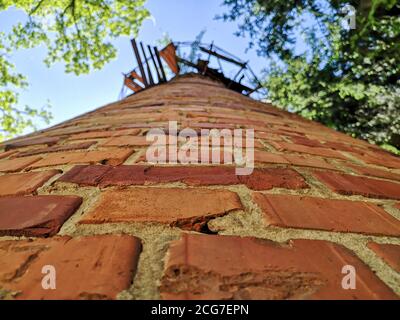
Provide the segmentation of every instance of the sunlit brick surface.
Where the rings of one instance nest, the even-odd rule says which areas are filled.
[[[188,74],[42,131],[1,143],[0,148],[0,299],[201,299],[397,299],[400,295],[399,254],[400,240],[400,159],[377,147],[264,103],[256,101],[227,89],[223,85],[201,76]],[[176,122],[178,132],[189,127],[200,142],[205,129],[254,129],[254,169],[250,175],[237,175],[235,163],[226,163],[223,152],[202,141],[199,145],[207,156],[219,155],[221,159],[211,164],[195,164],[201,155],[190,156],[189,163],[150,164],[146,155],[152,142],[145,137],[150,129],[164,129],[167,147],[181,147],[185,141],[174,142],[169,121]],[[42,266],[53,265],[57,274],[57,289],[48,291],[42,287]],[[355,288],[342,286],[349,266],[354,269]],[[235,147],[247,151],[244,140]],[[237,159],[232,150],[225,155]],[[168,154],[166,161],[174,160],[173,154]],[[221,139],[217,146],[225,146]]]

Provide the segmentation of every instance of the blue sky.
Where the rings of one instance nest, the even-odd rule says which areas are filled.
[[[103,68],[88,75],[75,76],[64,72],[64,66],[60,63],[48,68],[42,62],[45,56],[45,50],[41,48],[20,51],[14,53],[12,60],[17,67],[17,71],[27,76],[30,86],[27,91],[23,92],[20,99],[21,106],[27,104],[32,107],[41,107],[49,100],[52,106],[51,111],[54,117],[50,125],[58,123],[113,101],[117,101],[122,85],[122,72],[126,72],[134,67],[135,62],[129,38],[123,37],[118,39],[114,43],[118,50],[118,57]],[[193,41],[202,29],[208,30],[203,39],[204,43],[214,41],[218,46],[245,60],[251,60],[250,65],[257,74],[265,67],[266,60],[257,56],[254,50],[246,51],[248,40],[236,37],[234,33],[237,29],[237,24],[214,20],[215,15],[228,9],[221,6],[223,0],[148,0],[146,6],[152,15],[152,19],[145,21],[139,35],[139,39],[147,44],[155,44],[166,32],[174,41]],[[0,14],[0,29],[10,27],[22,14],[15,10],[11,10]],[[38,125],[45,128],[44,124]]]

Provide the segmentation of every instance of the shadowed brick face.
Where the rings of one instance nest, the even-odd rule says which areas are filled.
[[[161,284],[161,294],[164,299],[396,299],[396,295],[380,281],[368,267],[353,254],[342,246],[324,241],[308,240],[293,240],[286,244],[281,244],[266,240],[225,236],[209,236],[184,234],[180,240],[172,242],[170,246],[169,254]],[[337,271],[342,269],[343,264],[354,265],[358,271],[355,290],[343,290],[341,286],[342,274]]]
[[[400,297],[400,252],[400,159],[379,148],[267,104],[251,99],[226,88],[220,83],[199,75],[190,74],[176,77],[167,83],[152,87],[47,129],[0,143],[0,299],[294,299],[395,299]],[[210,129],[254,130],[254,167],[250,175],[237,175],[232,159],[239,154],[222,148],[228,140],[213,137],[219,148],[208,145]],[[188,158],[178,163],[158,164],[147,161],[146,154],[160,155],[154,146],[163,140],[155,136],[146,139],[150,129],[164,129],[168,146],[167,161],[176,160],[170,151],[175,148]],[[57,290],[44,290],[41,285],[44,276],[41,269],[46,265],[55,266]],[[176,121],[178,133],[191,128],[190,137],[175,139],[169,121]],[[197,138],[199,154],[179,150],[189,138],[192,143]],[[250,150],[245,148],[246,136],[235,140],[235,149],[248,158]],[[341,283],[346,275],[354,277],[356,288],[344,288]],[[343,273],[344,266],[354,267],[354,274]],[[203,156],[216,162],[198,164]]]

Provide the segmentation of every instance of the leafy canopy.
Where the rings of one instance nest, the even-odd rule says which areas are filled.
[[[116,49],[112,43],[112,39],[121,36],[131,36],[137,34],[142,23],[150,14],[143,6],[146,0],[12,0],[0,0],[0,12],[13,8],[20,10],[26,14],[26,19],[13,25],[10,32],[0,32],[0,140],[20,133],[27,127],[33,127],[35,117],[49,122],[50,114],[45,107],[39,110],[27,106],[22,109],[19,105],[19,91],[28,87],[26,76],[16,72],[15,67],[11,61],[13,51],[20,49],[27,49],[43,45],[47,50],[47,55],[44,61],[48,67],[57,62],[64,62],[66,73],[73,73],[77,75],[87,73],[95,69],[101,69],[107,62],[116,57]]]
[[[256,46],[258,54],[269,59],[270,65],[265,71],[264,84],[269,93],[267,98],[279,106],[347,133],[385,146],[390,145],[400,148],[400,4],[395,0],[368,0],[354,1],[332,0],[300,0],[292,1],[270,0],[224,0],[224,4],[230,9],[220,18],[230,21],[237,21],[239,25],[238,36],[248,35],[250,39],[250,47]],[[354,7],[355,29],[349,29],[349,22]]]

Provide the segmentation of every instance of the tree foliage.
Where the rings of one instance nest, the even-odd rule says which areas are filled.
[[[112,43],[112,39],[121,36],[129,36],[136,35],[143,20],[149,16],[148,12],[143,6],[146,0],[12,0],[0,0],[0,12],[13,8],[23,11],[26,15],[26,20],[15,23],[9,33],[0,32],[0,109],[2,113],[0,121],[0,139],[14,135],[22,132],[24,128],[33,126],[33,118],[38,117],[48,121],[50,114],[46,109],[39,110],[28,107],[20,108],[18,97],[18,90],[26,88],[28,84],[25,77],[15,71],[15,67],[11,61],[13,51],[20,49],[28,49],[41,45],[47,49],[47,55],[44,61],[48,67],[57,62],[65,63],[65,71],[77,75],[87,73],[95,69],[99,69],[116,56],[116,49]]]
[[[272,62],[266,72],[264,83],[269,92],[268,98],[281,107],[355,136],[383,145],[390,144],[400,148],[400,4],[395,0],[367,0],[355,1],[333,0],[301,0],[291,1],[269,0],[225,0],[224,4],[229,7],[229,12],[223,15],[221,19],[239,22],[238,36],[250,36],[250,46],[256,46],[258,54],[268,58]],[[355,8],[355,29],[350,29],[346,21],[351,8]]]

